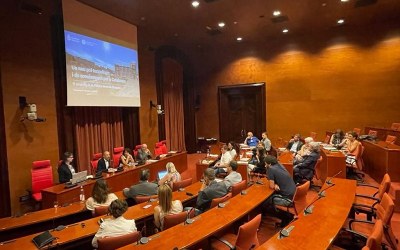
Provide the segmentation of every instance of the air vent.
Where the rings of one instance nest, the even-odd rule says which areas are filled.
[[[356,8],[363,7],[375,4],[377,3],[377,0],[357,0],[355,3],[354,7]]]
[[[278,23],[285,22],[289,20],[288,17],[289,16],[283,15],[279,15],[281,16],[272,17],[271,20],[273,23]]]
[[[212,36],[219,35],[217,34],[222,34],[221,30],[217,29],[218,28],[213,28],[209,26],[206,26],[207,34],[211,35]]]

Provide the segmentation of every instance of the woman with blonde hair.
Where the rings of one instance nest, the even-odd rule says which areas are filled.
[[[181,181],[181,177],[180,173],[176,170],[175,166],[172,162],[168,162],[166,165],[167,174],[161,179],[160,179],[158,183],[160,186],[164,184],[169,184],[171,187],[172,188],[174,182]]]
[[[172,190],[169,185],[164,184],[159,186],[158,193],[159,205],[154,208],[154,223],[156,227],[162,230],[163,230],[164,221],[164,217],[167,215],[171,214],[175,214],[179,213],[183,211],[183,207],[181,201],[179,200],[172,201]]]

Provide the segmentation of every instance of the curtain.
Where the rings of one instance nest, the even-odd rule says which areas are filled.
[[[171,150],[185,150],[184,118],[183,101],[183,68],[179,63],[172,59],[167,58],[162,60],[163,78],[163,90],[165,118],[165,130],[167,143],[167,147]]]
[[[78,171],[88,170],[88,174],[91,172],[90,161],[93,154],[108,150],[112,154],[113,147],[119,147],[123,146],[123,129],[122,108],[106,107],[75,107],[74,112],[74,133],[76,145],[75,146],[75,163],[77,166]]]

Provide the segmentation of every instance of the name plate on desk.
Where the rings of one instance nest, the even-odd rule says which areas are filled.
[[[157,160],[156,160],[151,159],[147,160],[147,162],[152,163],[159,161]]]

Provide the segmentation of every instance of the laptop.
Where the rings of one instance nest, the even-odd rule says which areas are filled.
[[[163,170],[163,171],[158,172],[158,179],[160,180],[167,174],[167,170]]]

